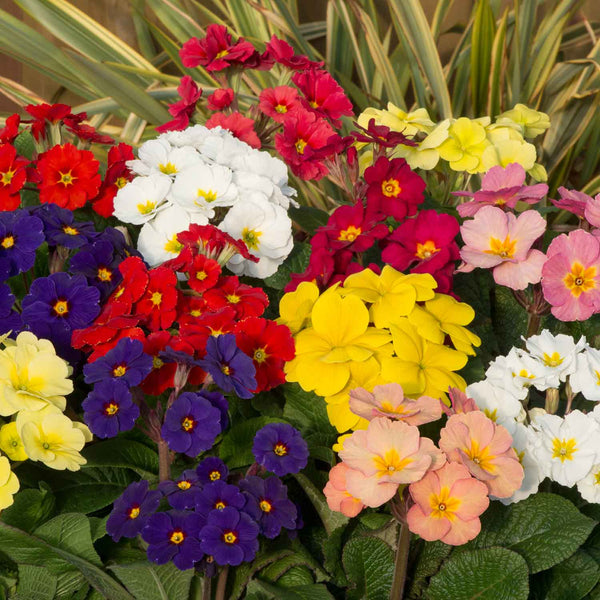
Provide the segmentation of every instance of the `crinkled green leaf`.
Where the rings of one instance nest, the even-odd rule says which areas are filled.
[[[55,505],[55,499],[53,493],[47,489],[43,488],[39,490],[31,489],[24,489],[14,496],[14,503],[9,507],[3,510],[1,514],[1,520],[7,524],[25,531],[30,532],[47,520],[53,512]]]
[[[142,478],[152,479],[158,476],[158,454],[147,446],[139,442],[122,438],[118,439],[111,439],[87,446],[82,452],[87,461],[86,467],[120,467],[133,469],[139,473]]]
[[[194,571],[190,569],[181,571],[171,563],[163,565],[155,565],[148,562],[114,565],[109,568],[133,595],[136,599],[145,600],[182,600],[188,598],[192,578]]]
[[[14,600],[54,600],[57,587],[57,578],[42,567],[34,566],[25,564],[19,566],[19,576],[16,595],[14,596]]]
[[[311,246],[306,243],[296,243],[289,255],[274,274],[264,279],[264,283],[268,286],[282,291],[290,281],[292,273],[302,273],[308,265],[311,252]]]
[[[580,549],[563,562],[556,565],[551,569],[538,575],[545,580],[545,600],[581,600],[595,587],[600,577],[600,568],[597,562],[586,552]]]
[[[437,573],[442,563],[449,555],[452,549],[451,546],[439,541],[427,542],[420,539],[417,546],[418,550],[418,554],[411,569],[412,575],[410,582],[410,586],[407,591],[410,598],[420,598],[423,590],[427,583],[427,579]]]
[[[288,588],[281,586],[272,584],[261,580],[257,580],[257,584],[264,591],[270,594],[272,598],[279,600],[334,600],[333,597],[323,584],[303,585],[295,586]]]

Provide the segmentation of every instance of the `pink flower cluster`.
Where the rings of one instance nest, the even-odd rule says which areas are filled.
[[[401,385],[392,383],[375,387],[372,393],[362,389],[352,390],[350,397],[350,410],[370,421],[366,430],[356,431],[343,441],[343,449],[339,452],[342,462],[333,467],[324,490],[330,508],[350,517],[355,516],[365,507],[378,507],[394,497],[400,486],[408,485],[409,497],[406,519],[410,530],[428,541],[439,540],[450,545],[461,545],[477,536],[481,526],[479,517],[489,505],[489,496],[500,498],[510,497],[521,485],[524,473],[512,444],[512,437],[504,427],[497,425],[475,406],[473,401],[457,390],[451,390],[452,408],[443,407],[450,416],[440,433],[439,448],[431,439],[421,436],[417,426],[440,419],[442,412],[442,402],[428,397],[413,399],[405,397]]]

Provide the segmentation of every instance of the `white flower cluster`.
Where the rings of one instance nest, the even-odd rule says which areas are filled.
[[[589,502],[600,503],[600,404],[587,414],[579,410],[570,411],[563,417],[540,408],[533,408],[526,412],[524,408],[531,387],[546,393],[555,412],[559,404],[559,387],[565,383],[566,394],[573,398],[579,391],[586,400],[600,401],[600,351],[590,347],[583,336],[577,343],[572,337],[561,334],[555,336],[545,329],[541,334],[527,339],[525,350],[513,348],[507,356],[498,357],[486,370],[486,379],[468,386],[466,392],[491,419],[507,428],[513,437],[513,445],[525,471],[522,487],[511,498],[501,499],[505,503],[517,502],[536,492],[541,481],[546,477],[562,485],[570,487],[576,485],[582,497]]]
[[[217,227],[236,238],[245,242],[251,254],[260,259],[256,264],[236,254],[227,265],[234,273],[262,278],[272,275],[289,254],[293,245],[291,221],[287,213],[290,204],[297,205],[292,198],[296,192],[288,185],[288,172],[285,163],[265,152],[256,150],[219,127],[212,129],[196,125],[183,131],[169,132],[145,143],[139,148],[138,159],[126,163],[137,177],[118,191],[114,201],[114,215],[123,222],[142,225],[138,241],[138,249],[149,264],[154,267],[176,256],[181,248],[175,235],[189,228],[190,224],[207,224],[217,217],[222,219]]]

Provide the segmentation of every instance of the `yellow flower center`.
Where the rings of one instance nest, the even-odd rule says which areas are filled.
[[[493,461],[496,457],[495,455],[491,454],[489,447],[480,448],[477,440],[471,439],[471,447],[463,449],[465,453],[473,462],[486,471],[492,473],[496,472],[496,467]]]
[[[415,256],[422,260],[430,258],[434,254],[440,251],[441,249],[436,247],[434,242],[432,240],[428,240],[422,244],[417,242],[417,248]]]
[[[222,501],[217,501],[214,506],[214,509],[221,510],[223,510],[226,506],[226,504]]]
[[[159,292],[154,292],[151,297],[151,301],[154,306],[158,306],[161,304],[162,298],[162,294]]]
[[[148,199],[145,203],[141,203],[137,204],[137,208],[139,213],[143,215],[145,215],[149,214],[155,209],[156,205],[156,203]]]
[[[309,105],[314,109],[318,108],[319,106],[318,102],[315,100],[313,100],[309,102]]]
[[[595,277],[596,275],[596,267],[592,266],[585,268],[580,263],[576,262],[571,265],[571,271],[564,277],[563,281],[572,294],[577,298],[582,294],[596,287]]]
[[[274,108],[276,112],[283,114],[288,112],[287,106],[282,104],[276,104]]]
[[[179,481],[177,485],[179,489],[183,490],[187,490],[191,488],[191,482],[187,480]]]
[[[198,317],[202,314],[200,310],[196,309],[194,309],[189,312],[189,314],[193,317]]]
[[[594,478],[594,485],[600,485],[600,471],[599,471],[595,473]]]
[[[65,173],[59,172],[60,176],[60,180],[57,182],[67,187],[73,184],[73,183],[76,178],[77,177],[72,176],[72,173],[70,169],[69,171]]]
[[[303,155],[307,144],[307,142],[300,138],[296,141],[295,146],[296,150],[298,154]]]
[[[205,280],[208,276],[205,271],[198,271],[196,274],[196,279],[200,280],[201,281]]]
[[[246,227],[242,231],[242,239],[250,250],[257,250],[259,246],[259,238],[262,236],[263,232],[254,230]]]
[[[273,447],[273,452],[278,456],[284,456],[288,454],[288,446],[281,442],[277,442]]]
[[[129,510],[128,516],[130,519],[134,519],[138,517],[140,513],[140,509],[139,506],[135,505]]]
[[[360,227],[356,227],[351,224],[348,228],[340,231],[337,239],[340,241],[354,241],[362,233],[362,229]]]
[[[217,194],[215,191],[211,190],[206,191],[202,189],[199,188],[197,191],[197,197],[200,198],[204,199],[205,202],[209,203],[214,202],[217,198]]]
[[[170,542],[177,545],[182,543],[186,537],[183,531],[179,530],[176,530],[171,533],[170,538]]]
[[[223,541],[228,544],[234,544],[237,540],[237,535],[232,531],[228,531],[223,534]]]
[[[483,412],[489,419],[495,422],[496,422],[497,418],[497,409],[495,409],[492,411],[486,408]]]
[[[57,316],[65,316],[68,312],[68,305],[67,301],[63,300],[59,300],[54,304],[53,309]]]
[[[517,240],[511,240],[509,235],[502,241],[494,237],[490,237],[489,243],[490,245],[490,249],[485,251],[485,253],[496,255],[504,259],[510,259],[515,255]]]
[[[550,355],[543,353],[543,360],[545,365],[551,367],[556,367],[562,364],[563,360],[559,353],[555,351]]]
[[[110,402],[106,405],[105,406],[104,411],[107,416],[113,416],[118,413],[119,409],[119,405],[113,402]]]
[[[113,280],[112,279],[112,271],[105,267],[100,267],[97,272],[97,278],[101,281],[105,282]]]
[[[179,242],[177,238],[177,234],[174,234],[170,240],[168,240],[164,247],[164,250],[170,253],[178,255],[181,251],[183,249],[183,245]]]
[[[558,438],[554,438],[552,450],[553,450],[552,458],[557,458],[563,463],[567,460],[573,460],[573,454],[578,450],[576,441],[573,437],[567,440],[564,437],[562,440]]]
[[[224,49],[217,53],[216,58],[222,58],[228,55],[229,53],[230,52],[226,49]]]
[[[119,177],[115,182],[115,184],[119,189],[125,186],[128,182],[128,180],[124,177]]]
[[[196,421],[190,416],[187,416],[182,419],[181,424],[183,430],[187,432],[192,431],[196,425]]]
[[[264,512],[269,513],[272,509],[272,505],[268,500],[264,499],[259,503],[259,505],[260,509]]]
[[[401,458],[395,448],[388,450],[383,457],[377,456],[373,459],[377,474],[378,477],[382,477],[397,472],[401,471],[413,461],[411,458]]]
[[[1,177],[0,182],[2,185],[6,186],[10,184],[14,175],[16,171],[14,170],[8,170],[8,171],[0,173]]]
[[[158,356],[154,356],[156,357],[153,357],[153,368],[156,369],[160,369],[164,364],[164,363]]]
[[[221,479],[221,474],[220,472],[215,470],[216,471],[211,471],[209,474],[209,478],[211,481],[215,481]]]
[[[387,197],[397,197],[401,193],[402,189],[400,185],[398,180],[394,179],[391,179],[382,181],[381,188],[382,194]]]
[[[400,415],[406,413],[406,407],[401,404],[397,406],[393,406],[389,401],[382,401],[381,406],[381,410],[387,414]]]
[[[447,486],[443,486],[438,494],[434,493],[430,495],[429,500],[431,511],[430,517],[441,519],[442,517],[452,522],[456,519],[455,512],[459,509],[462,502],[459,498],[453,497],[450,496],[450,490]]]
[[[15,242],[13,235],[9,235],[4,238],[3,238],[1,243],[0,244],[3,248],[7,249],[13,247]]]
[[[125,375],[127,371],[127,366],[122,364],[117,366],[113,368],[113,372],[112,372],[114,377],[121,377]]]
[[[221,372],[227,376],[228,376],[231,374],[231,370],[228,365],[222,365],[221,368]]]
[[[165,163],[167,164],[162,164],[162,163],[158,165],[161,172],[168,175],[175,174],[178,172],[176,167],[173,163],[169,162]]]
[[[253,357],[256,362],[261,363],[265,361],[268,355],[267,354],[264,348],[259,348],[254,351]]]
[[[232,304],[236,304],[239,303],[240,299],[239,295],[231,294],[226,296],[227,301]]]
[[[79,233],[77,229],[68,225],[64,225],[63,228],[63,232],[68,235],[78,235]]]

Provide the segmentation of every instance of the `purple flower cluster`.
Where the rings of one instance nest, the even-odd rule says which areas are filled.
[[[279,476],[288,474],[297,473],[306,466],[309,453],[307,443],[302,437],[299,431],[290,425],[283,423],[271,423],[259,430],[255,436],[252,451],[258,464]]]

